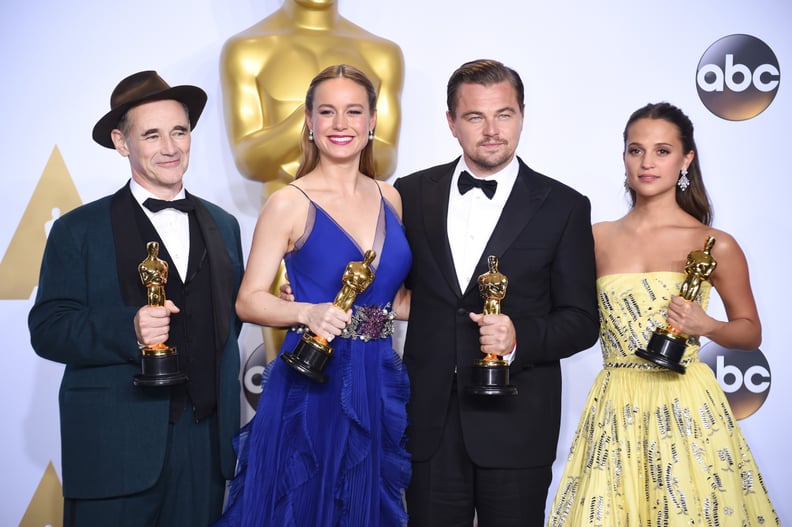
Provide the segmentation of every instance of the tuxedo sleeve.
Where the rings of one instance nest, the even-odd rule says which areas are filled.
[[[139,349],[134,331],[133,319],[138,308],[125,305],[121,300],[111,240],[105,243],[97,241],[96,230],[82,228],[60,219],[54,222],[47,242],[42,262],[36,299],[28,318],[32,347],[39,356],[50,360],[75,366],[101,366],[139,361]],[[111,238],[109,226],[98,223],[98,232]]]
[[[514,319],[517,344],[513,367],[529,367],[534,364],[557,361],[589,348],[597,341],[599,326],[596,298],[596,271],[594,255],[594,245],[590,216],[590,202],[586,197],[580,196],[568,210],[555,253],[549,268],[550,294],[551,304],[548,312],[542,316],[534,316]]]

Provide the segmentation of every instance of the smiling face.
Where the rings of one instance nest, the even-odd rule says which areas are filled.
[[[376,118],[370,107],[366,89],[361,85],[347,78],[339,77],[324,81],[316,86],[313,96],[313,111],[306,113],[306,123],[313,132],[314,142],[319,151],[320,157],[327,157],[339,162],[353,160],[357,160],[369,141],[369,132],[375,128]]]
[[[464,83],[459,86],[453,115],[447,111],[447,120],[452,133],[458,140],[463,150],[466,164],[477,176],[482,177],[498,172],[511,162],[516,151],[523,125],[523,117],[514,87],[507,81],[492,84]]]
[[[681,170],[687,170],[695,155],[693,151],[685,152],[678,128],[672,123],[664,119],[641,118],[632,123],[627,130],[624,157],[624,162],[629,186],[635,191],[637,198],[667,194],[674,195],[678,178]]]
[[[114,130],[111,134],[116,149],[121,155],[128,157],[134,180],[154,195],[163,199],[170,199],[182,189],[182,178],[188,166],[191,141],[189,120],[186,109],[180,102],[173,100],[160,100],[137,105],[127,112],[124,132],[118,129]]]

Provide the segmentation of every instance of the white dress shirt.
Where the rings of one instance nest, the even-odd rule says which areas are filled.
[[[459,161],[452,178],[449,196],[447,223],[447,233],[458,281],[462,292],[466,290],[471,280],[477,280],[478,276],[472,276],[500,217],[503,208],[511,192],[519,171],[519,163],[516,157],[501,171],[484,179],[495,179],[498,183],[493,199],[488,199],[480,188],[473,188],[462,195],[458,189],[458,180],[461,172],[466,169],[472,176],[476,177],[467,167],[463,156]],[[515,357],[516,343],[514,348],[502,358],[511,364]]]
[[[488,199],[480,188],[473,188],[463,195],[459,192],[457,184],[461,171],[466,170],[474,177],[476,176],[467,168],[464,158],[460,159],[452,178],[448,204],[447,233],[459,285],[462,292],[466,290],[471,280],[478,280],[473,275],[476,267],[500,217],[503,208],[516,180],[519,169],[519,164],[516,157],[503,170],[485,179],[494,179],[499,183],[492,199]]]
[[[154,226],[173,261],[173,265],[176,269],[182,281],[186,280],[190,246],[189,221],[188,213],[169,208],[155,213],[143,206],[143,202],[148,198],[158,198],[131,179],[130,188],[132,194]],[[187,197],[183,186],[180,192],[172,199],[179,199]]]

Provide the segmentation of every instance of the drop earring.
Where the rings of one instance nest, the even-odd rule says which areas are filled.
[[[314,139],[313,131],[309,129],[308,138],[308,140],[312,142]]]
[[[375,139],[374,138],[374,131],[372,130],[370,130],[368,135],[368,139],[371,140]]]
[[[683,169],[680,171],[680,175],[677,182],[677,185],[682,192],[686,191],[690,184],[690,180],[687,176],[688,173],[687,169]]]

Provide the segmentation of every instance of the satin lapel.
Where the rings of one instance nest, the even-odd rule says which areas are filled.
[[[234,284],[233,268],[227,250],[227,244],[218,229],[214,218],[201,200],[187,192],[188,197],[195,203],[195,214],[203,236],[207,251],[207,257],[210,266],[213,314],[215,326],[216,348],[219,352],[224,348],[230,329]]]
[[[488,271],[488,256],[493,255],[500,258],[511,245],[537,212],[551,189],[541,179],[537,178],[529,167],[520,161],[520,169],[513,188],[505,204],[500,217],[476,267],[473,277],[465,292],[466,296],[473,288],[478,289],[477,277]]]
[[[458,282],[448,239],[447,230],[447,220],[450,185],[456,162],[439,168],[436,172],[427,175],[425,184],[421,186],[423,191],[421,198],[425,221],[424,227],[428,241],[441,273],[456,296],[461,296],[461,291]]]
[[[147,219],[130,192],[128,184],[111,197],[111,222],[116,255],[117,274],[122,298],[127,305],[134,306],[143,306],[146,302],[146,290],[141,282],[137,267],[147,256],[146,245],[149,239],[144,239],[146,231],[145,224],[148,223],[148,228],[153,231],[153,227]]]

